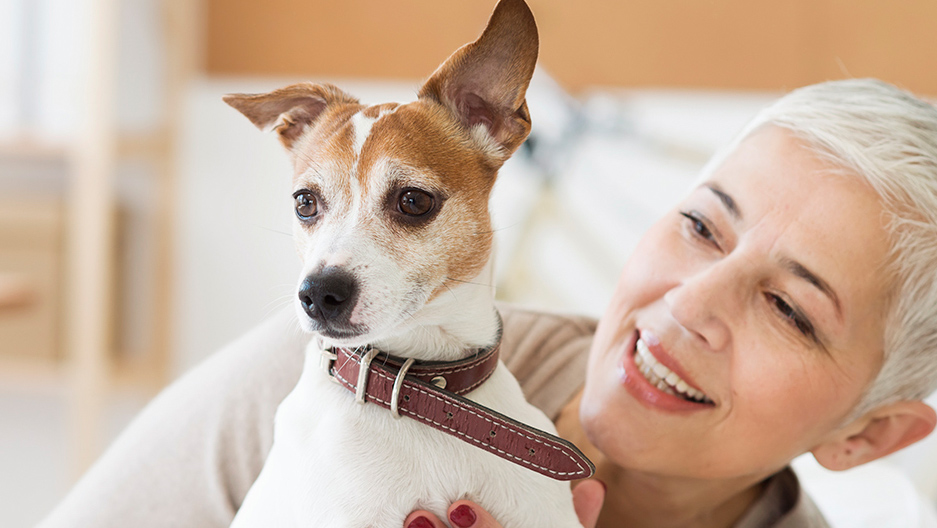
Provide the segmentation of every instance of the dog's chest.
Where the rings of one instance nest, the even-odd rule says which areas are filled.
[[[355,403],[354,395],[329,379],[318,367],[317,353],[310,349],[300,381],[277,411],[273,446],[260,476],[249,492],[232,526],[319,526],[365,528],[400,527],[407,514],[416,509],[425,509],[443,515],[450,503],[463,498],[475,500],[501,516],[504,526],[572,526],[558,505],[570,502],[568,484],[551,480],[510,463],[409,418],[395,419],[389,411],[376,405]],[[489,381],[469,396],[473,399],[490,399],[489,393],[499,394],[499,408],[539,427],[552,428],[548,419],[524,401],[519,386],[500,364]],[[529,512],[508,499],[518,488],[555,504],[545,509],[536,499],[530,502]]]

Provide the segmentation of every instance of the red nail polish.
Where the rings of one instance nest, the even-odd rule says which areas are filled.
[[[420,516],[411,521],[406,528],[435,528],[433,525],[426,517]]]
[[[452,511],[449,516],[451,522],[461,528],[470,528],[476,521],[477,517],[473,510],[467,505],[463,504]]]

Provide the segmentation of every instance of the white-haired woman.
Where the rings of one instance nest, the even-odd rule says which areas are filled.
[[[502,357],[520,381],[530,401],[555,418],[560,433],[578,444],[597,465],[597,477],[573,489],[584,526],[675,527],[807,527],[827,525],[787,466],[795,456],[810,451],[824,466],[842,470],[883,456],[927,436],[937,422],[934,411],[921,401],[937,384],[937,109],[877,80],[823,83],[794,92],[763,112],[728,150],[709,164],[696,188],[645,235],[625,268],[608,309],[597,326],[590,320],[505,309]],[[308,338],[296,332],[289,312],[267,323],[212,358],[165,391],[133,423],[42,526],[46,528],[73,526],[228,526],[261,467],[272,442],[273,414],[302,371],[302,351]],[[451,526],[485,528],[499,525],[477,505],[460,500],[448,511]],[[403,522],[409,528],[443,527],[441,520],[419,510]]]
[[[597,476],[607,487],[585,483],[576,492],[581,519],[587,527],[826,527],[822,516],[801,491],[788,463],[808,451],[825,467],[840,471],[873,460],[920,440],[934,429],[937,416],[921,399],[937,388],[937,108],[891,86],[875,80],[849,80],[811,86],[791,93],[757,116],[736,142],[708,164],[699,185],[644,236],[623,271],[612,300],[595,333],[583,386],[557,414],[560,434],[576,442],[597,463]],[[477,506],[463,500],[449,509],[452,526],[482,528],[499,525]],[[414,512],[404,525],[410,528],[443,526],[427,512]]]

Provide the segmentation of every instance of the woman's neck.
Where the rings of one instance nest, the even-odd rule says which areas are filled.
[[[580,393],[562,410],[556,425],[561,436],[574,442],[596,465],[596,477],[607,485],[607,492],[597,528],[625,527],[634,528],[652,527],[656,528],[683,527],[704,528],[728,528],[736,523],[763,491],[763,476],[728,480],[703,480],[664,476],[630,470],[614,464],[589,442],[579,420]]]

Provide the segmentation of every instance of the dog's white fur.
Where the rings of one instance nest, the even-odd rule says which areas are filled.
[[[461,49],[426,83],[416,103],[365,108],[352,98],[330,86],[296,85],[259,96],[232,96],[225,99],[262,128],[275,127],[294,159],[296,192],[312,192],[321,211],[312,221],[297,221],[293,237],[305,265],[299,282],[330,268],[353,278],[359,294],[344,324],[356,329],[353,336],[331,333],[311,318],[297,298],[300,323],[316,335],[307,349],[304,371],[296,387],[277,409],[273,446],[262,471],[239,510],[232,527],[298,527],[401,528],[408,513],[423,508],[443,518],[450,503],[467,498],[480,504],[507,528],[580,526],[574,511],[569,484],[540,475],[407,417],[396,419],[388,410],[373,404],[359,404],[347,389],[333,382],[319,367],[322,347],[371,345],[395,355],[423,360],[460,360],[468,350],[494,345],[499,331],[492,284],[491,232],[486,202],[497,168],[526,137],[530,126],[523,97],[536,59],[537,36],[532,16],[522,0],[502,0],[480,40]],[[543,413],[526,402],[517,382],[500,361],[489,380],[465,396],[512,418],[555,434],[555,427]],[[437,215],[417,227],[396,219],[387,201],[411,188],[437,192]],[[412,141],[422,133],[424,143]]]

